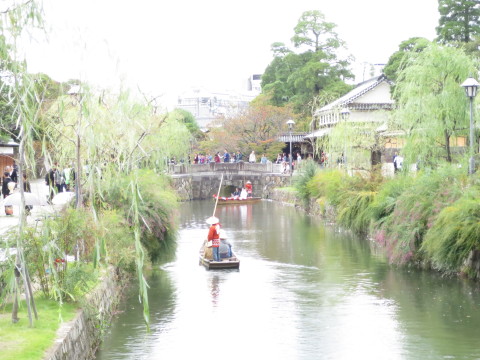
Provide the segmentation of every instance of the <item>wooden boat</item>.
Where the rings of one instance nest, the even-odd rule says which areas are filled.
[[[199,264],[204,266],[208,269],[238,269],[240,265],[240,261],[232,250],[232,257],[223,258],[218,262],[213,260],[211,248],[206,247],[206,239],[200,248],[199,255]]]
[[[258,202],[263,198],[260,197],[251,197],[244,199],[235,198],[231,197],[218,197],[218,205],[231,205],[246,204],[250,204]],[[213,195],[213,199],[217,200],[217,196]]]

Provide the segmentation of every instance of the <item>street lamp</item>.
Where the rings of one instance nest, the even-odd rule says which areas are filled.
[[[344,135],[344,146],[343,159],[346,172],[347,170],[347,161],[346,150],[347,146],[346,131],[346,126],[345,126]],[[347,108],[343,108],[341,111],[341,115],[343,120],[345,121],[345,125],[350,114],[350,110]]]
[[[474,157],[474,135],[473,112],[473,100],[476,95],[477,89],[480,85],[474,78],[470,77],[464,81],[464,82],[461,86],[466,90],[466,96],[470,98],[470,144],[469,148],[470,152],[469,165],[469,175],[473,174],[475,170]]]
[[[289,161],[290,169],[290,174],[292,175],[293,172],[292,167],[292,160],[293,156],[292,151],[292,129],[295,124],[295,122],[291,119],[286,122],[287,126],[288,124],[289,131],[290,149],[290,157]]]

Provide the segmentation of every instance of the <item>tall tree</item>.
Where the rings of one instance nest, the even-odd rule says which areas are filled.
[[[399,75],[395,93],[397,101],[397,109],[395,113],[395,123],[406,132],[406,143],[404,150],[406,158],[412,162],[420,161],[424,164],[429,164],[433,165],[443,159],[449,162],[452,161],[452,157],[450,141],[452,137],[466,135],[468,129],[467,100],[463,90],[460,85],[468,76],[478,71],[473,60],[466,55],[463,50],[447,46],[442,46],[432,43],[402,70]]]
[[[436,29],[438,37],[437,39],[440,43],[459,42],[467,43],[473,40],[476,36],[480,35],[480,0],[439,0],[439,12],[440,14],[439,25]]]
[[[340,40],[337,33],[333,30],[336,28],[336,24],[325,21],[325,17],[324,14],[317,10],[311,10],[303,13],[294,29],[295,34],[291,39],[295,47],[300,47],[304,45],[315,52],[321,51],[327,54],[334,54],[334,51],[340,47],[344,46],[344,41]]]
[[[425,38],[419,37],[414,37],[401,42],[399,46],[399,50],[392,54],[382,72],[387,76],[387,78],[393,82],[396,82],[399,72],[402,71],[409,62],[409,58],[423,51],[431,42]]]
[[[350,89],[343,80],[354,77],[348,69],[350,58],[338,60],[337,55],[337,50],[344,46],[344,42],[340,40],[334,30],[337,25],[325,21],[324,15],[319,11],[306,11],[301,16],[294,30],[295,34],[291,39],[295,47],[304,51],[300,53],[296,53],[290,50],[282,43],[272,43],[273,60],[267,67],[262,77],[262,84],[263,92],[269,96],[271,105],[282,106],[286,104],[291,104],[296,112],[308,117],[310,113],[309,105],[314,97],[325,91],[340,96]]]

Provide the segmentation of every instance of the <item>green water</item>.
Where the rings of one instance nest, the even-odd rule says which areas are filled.
[[[198,248],[207,231],[205,219],[211,215],[213,206],[211,201],[196,201],[182,204],[178,242],[166,259],[149,277],[150,290],[151,332],[146,331],[136,288],[132,287],[120,308],[123,312],[115,319],[97,355],[97,359],[209,359],[222,356],[233,359],[480,359],[480,286],[460,279],[443,278],[434,273],[394,268],[388,265],[381,256],[373,253],[368,242],[305,215],[294,208],[267,201],[258,204],[220,207],[217,213],[241,262],[239,270],[207,270],[198,265]]]

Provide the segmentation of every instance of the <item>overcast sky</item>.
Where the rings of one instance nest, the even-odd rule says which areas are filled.
[[[355,57],[357,63],[385,63],[393,52],[397,50],[400,42],[414,36],[422,36],[432,40],[435,36],[435,28],[438,24],[438,0],[295,0],[291,1],[255,0],[232,1],[224,0],[59,0],[44,0],[45,17],[50,33],[48,43],[38,41],[26,51],[30,72],[47,72],[54,80],[63,81],[72,78],[79,78],[101,86],[117,86],[121,81],[127,86],[140,87],[145,93],[175,95],[200,85],[209,90],[240,89],[250,74],[263,72],[272,59],[270,45],[274,42],[283,42],[293,49],[290,39],[293,35],[293,29],[302,13],[308,10],[321,10],[328,21],[337,24],[337,33],[347,44],[349,53]]]

